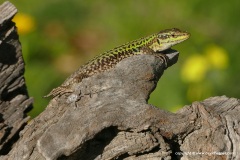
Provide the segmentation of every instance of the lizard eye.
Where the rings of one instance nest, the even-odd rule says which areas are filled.
[[[174,34],[170,35],[174,38],[177,36]]]

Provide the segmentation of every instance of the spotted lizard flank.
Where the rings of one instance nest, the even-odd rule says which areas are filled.
[[[66,79],[62,85],[54,89],[47,95],[45,97],[53,96],[53,97],[61,95],[65,93],[69,93],[73,92],[70,86],[76,83],[80,83],[83,79],[112,68],[118,63],[125,58],[130,57],[134,55],[149,54],[162,58],[167,68],[167,58],[165,54],[159,52],[166,50],[177,44],[182,42],[186,40],[190,37],[190,34],[184,31],[182,31],[176,28],[172,28],[174,29],[169,29],[163,30],[158,33],[132,41],[105,52],[94,58],[84,65],[82,66],[67,79]]]

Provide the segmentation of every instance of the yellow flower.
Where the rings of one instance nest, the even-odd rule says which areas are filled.
[[[34,30],[35,26],[35,22],[33,18],[33,17],[30,16],[26,14],[22,13],[18,13],[18,15],[17,13],[13,19],[14,23],[15,22],[18,29],[18,33],[21,34],[25,34],[30,32]]]
[[[205,77],[207,70],[208,72],[209,67],[207,59],[203,56],[198,54],[194,54],[196,55],[193,55],[186,60],[185,63],[182,68],[181,72],[181,76],[183,80],[183,81],[188,82],[198,82],[202,81]]]
[[[229,60],[228,57],[227,52],[222,48],[218,46],[214,45],[211,45],[207,47],[205,52],[206,56],[206,57],[213,68],[219,69],[223,69],[227,68]]]

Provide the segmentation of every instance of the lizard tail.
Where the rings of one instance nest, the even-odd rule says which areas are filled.
[[[66,87],[68,86],[60,86],[58,87],[53,89],[48,95],[44,96],[44,98],[50,97],[50,96],[54,97],[62,95],[66,93],[69,93],[74,92]]]

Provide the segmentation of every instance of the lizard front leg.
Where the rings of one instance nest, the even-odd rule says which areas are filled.
[[[168,67],[168,63],[169,59],[165,54],[160,52],[156,52],[148,47],[144,47],[141,49],[143,54],[145,54],[154,55],[155,57],[160,59],[164,61],[163,62],[165,66],[164,70],[165,69]]]

